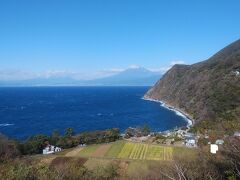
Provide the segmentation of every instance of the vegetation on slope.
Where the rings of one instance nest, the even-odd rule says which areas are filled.
[[[206,61],[205,61],[191,65],[175,65],[157,82],[155,86],[148,91],[145,96],[151,98],[161,100],[169,104],[186,112],[196,120],[196,127],[201,130],[208,129],[216,129],[231,133],[235,130],[240,130],[240,76],[236,73],[240,71],[240,40],[239,40],[228,46]]]
[[[105,158],[104,157],[100,158],[85,157],[83,158],[77,155],[71,156],[57,155],[41,156],[43,155],[18,157],[9,156],[5,156],[0,163],[0,177],[4,179],[38,179],[42,180],[47,179],[94,179],[155,179],[199,179],[203,180],[208,179],[235,179],[240,178],[239,170],[240,168],[240,138],[230,138],[226,144],[221,148],[217,155],[210,154],[205,150],[197,151],[194,156],[189,156],[188,149],[177,149],[173,148],[173,152],[175,155],[171,157],[172,161],[150,161],[133,159],[131,160],[121,160]],[[142,152],[138,153],[142,148],[138,148],[133,151],[134,147],[133,146],[130,156],[136,154],[140,159]],[[147,144],[138,144],[143,147]],[[96,145],[88,145],[92,147]],[[178,153],[182,153],[179,156]]]

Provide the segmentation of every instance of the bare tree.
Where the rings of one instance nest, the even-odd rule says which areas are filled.
[[[226,157],[226,160],[230,161],[230,162],[232,165],[235,173],[238,178],[240,178],[240,138],[236,137],[234,137],[229,139],[229,143],[225,146],[223,153]]]

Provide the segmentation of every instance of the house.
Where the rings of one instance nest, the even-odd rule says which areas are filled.
[[[235,138],[236,137],[240,137],[240,131],[238,131],[234,133]]]
[[[86,144],[80,144],[77,146],[82,147],[86,147]]]
[[[172,138],[170,139],[166,139],[165,142],[166,145],[171,145],[174,141],[174,139]]]
[[[237,70],[235,71],[231,71],[231,74],[236,76],[240,76],[240,72]]]
[[[187,137],[186,136],[185,141],[186,146],[191,147],[196,147],[197,145],[197,143],[195,137]]]
[[[215,144],[219,145],[223,145],[224,144],[224,140],[220,139],[217,139],[215,143]]]
[[[205,140],[206,139],[209,139],[209,136],[208,135],[204,135]]]
[[[168,129],[167,131],[164,131],[160,134],[162,135],[166,137],[167,137],[171,135],[171,133]]]
[[[184,137],[187,132],[184,130],[178,129],[180,130],[178,130],[173,134],[176,136],[180,138],[183,138],[183,135]]]
[[[184,136],[185,140],[185,145],[189,147],[197,147],[197,140],[196,136],[192,133],[188,133],[190,132],[186,133]]]
[[[184,136],[187,137],[195,137],[195,134],[187,132]]]
[[[44,155],[48,154],[52,154],[56,152],[60,152],[62,149],[58,147],[50,145],[47,145],[43,150],[43,154],[46,154]]]
[[[215,144],[211,144],[210,147],[210,151],[212,154],[216,154],[216,153],[218,150],[218,145]]]
[[[240,72],[239,71],[235,71],[235,75],[238,76],[240,75]]]
[[[180,146],[180,147],[185,145],[184,141],[175,141],[174,144],[174,146]]]

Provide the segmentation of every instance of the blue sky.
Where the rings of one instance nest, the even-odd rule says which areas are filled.
[[[240,38],[240,0],[205,0],[198,1],[188,0],[107,0],[37,0],[2,0],[0,3],[0,79],[23,78],[39,75],[43,75],[50,76],[56,74],[65,74],[69,76],[77,73],[79,78],[92,78],[105,75],[113,72],[122,70],[132,65],[136,65],[143,66],[149,69],[158,70],[163,70],[169,67],[176,62],[183,62],[187,64],[191,64],[206,59],[228,44]]]

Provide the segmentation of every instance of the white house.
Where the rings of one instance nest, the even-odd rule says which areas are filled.
[[[196,136],[192,133],[188,133],[190,132],[187,133],[184,135],[185,139],[185,145],[189,147],[197,147],[197,140]]]
[[[237,70],[235,71],[231,71],[232,74],[238,76],[240,76],[240,72]]]
[[[234,133],[235,138],[236,137],[240,137],[240,131],[238,131]]]
[[[179,130],[176,131],[175,134],[177,137],[182,138],[187,132],[184,130],[179,129]]]
[[[193,137],[187,137],[186,136],[185,141],[186,146],[191,147],[196,147],[197,145],[196,139]]]
[[[195,134],[187,132],[187,133],[183,135],[187,138],[190,137],[195,137]]]
[[[215,143],[215,144],[219,145],[223,145],[224,144],[224,140],[220,139],[217,139]]]
[[[236,76],[239,76],[240,74],[240,72],[239,71],[235,71]]]
[[[60,152],[62,149],[58,147],[50,145],[46,146],[43,150],[43,154],[51,154],[56,152]]]
[[[216,154],[216,153],[218,150],[218,145],[215,144],[211,144],[210,147],[210,151],[212,154]]]

